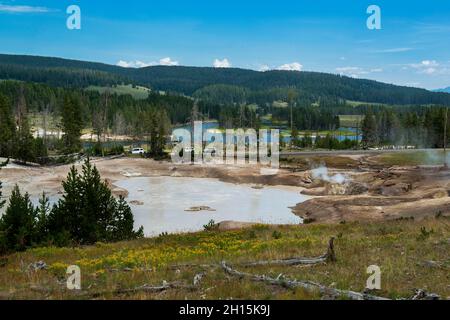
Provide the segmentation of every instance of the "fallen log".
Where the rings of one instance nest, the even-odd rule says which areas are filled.
[[[177,265],[172,265],[167,268],[172,269],[173,269],[190,268],[205,268],[203,269],[212,268],[216,268],[221,266],[217,264],[175,264]]]
[[[418,289],[415,291],[415,295],[410,299],[413,300],[440,300],[441,298],[440,296],[434,293],[429,293],[426,291],[422,289]]]
[[[163,284],[159,286],[153,286],[145,285],[134,288],[128,289],[119,289],[112,291],[112,293],[117,294],[127,294],[141,292],[157,293],[172,289],[194,290],[198,288],[197,286],[180,284],[178,283],[171,283],[163,282]]]
[[[291,289],[301,288],[313,292],[318,292],[322,295],[326,296],[339,297],[345,297],[354,300],[391,300],[386,298],[385,298],[363,293],[332,288],[316,283],[308,281],[304,281],[284,279],[281,275],[277,278],[273,278],[265,275],[256,275],[242,272],[235,270],[229,266],[228,266],[224,260],[221,264],[225,272],[233,276],[240,278],[246,278],[255,281],[267,283],[267,284],[280,286]]]
[[[98,297],[107,294],[131,294],[140,292],[153,293],[157,293],[169,290],[176,289],[188,290],[193,291],[199,289],[199,286],[205,275],[205,273],[195,274],[193,281],[193,285],[187,285],[182,283],[176,282],[168,283],[170,282],[163,281],[162,285],[158,286],[150,286],[146,284],[138,287],[125,289],[120,288],[115,290],[110,291],[96,292],[92,295]]]

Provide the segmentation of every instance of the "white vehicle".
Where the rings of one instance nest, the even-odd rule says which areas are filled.
[[[143,148],[133,148],[131,152],[134,155],[143,155],[145,152]]]
[[[214,147],[208,147],[210,148],[205,148],[204,150],[204,154],[209,154],[214,156],[217,152],[216,148]]]

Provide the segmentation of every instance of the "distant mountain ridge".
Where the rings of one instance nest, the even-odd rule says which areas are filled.
[[[89,62],[59,58],[17,55],[8,55],[0,54],[0,79],[13,79],[25,81],[44,83],[54,86],[69,87],[86,87],[90,85],[111,85],[126,83],[146,86],[156,90],[172,92],[203,98],[208,98],[218,103],[227,103],[230,98],[235,103],[250,102],[263,103],[281,99],[285,99],[289,90],[295,90],[298,96],[307,103],[323,100],[346,100],[376,103],[405,105],[430,104],[450,105],[450,93],[433,92],[422,89],[398,86],[370,80],[358,79],[332,74],[315,72],[273,71],[261,72],[250,70],[234,68],[189,67],[179,66],[154,66],[137,69],[127,68],[95,62]]]
[[[446,93],[450,93],[450,87],[446,87],[448,88],[445,88],[433,90],[433,92],[439,92]]]

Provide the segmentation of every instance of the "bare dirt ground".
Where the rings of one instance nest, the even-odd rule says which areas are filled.
[[[417,219],[438,215],[450,215],[450,171],[445,171],[438,167],[388,167],[374,161],[371,155],[365,157],[351,154],[351,157],[343,155],[331,157],[313,157],[306,159],[291,159],[284,163],[276,175],[260,175],[260,167],[237,167],[185,165],[175,165],[169,162],[159,162],[151,160],[135,158],[93,159],[103,178],[109,182],[115,195],[127,195],[127,191],[114,186],[114,182],[136,176],[160,176],[210,178],[216,178],[228,183],[248,183],[260,187],[264,185],[282,185],[304,187],[303,193],[314,196],[311,200],[299,204],[292,210],[308,222],[326,222],[341,223],[346,221],[396,219],[413,217]],[[45,191],[48,196],[56,196],[62,193],[62,184],[71,166],[43,167],[31,167],[12,164],[0,171],[0,179],[3,183],[3,196],[8,197],[14,185],[18,184],[21,190],[37,197]],[[327,177],[319,177],[310,169],[319,166],[328,167]],[[341,183],[334,182],[333,177],[338,174],[344,175],[345,181]]]
[[[409,218],[420,219],[431,216],[441,215],[446,216],[450,215],[450,170],[444,170],[440,167],[422,167],[418,166],[398,167],[385,167],[369,159],[368,163],[362,160],[364,166],[346,172],[349,178],[344,184],[337,184],[324,182],[319,186],[312,186],[303,193],[318,196],[295,207],[294,212],[310,222],[329,222],[340,223],[348,221],[357,221],[395,219]]]

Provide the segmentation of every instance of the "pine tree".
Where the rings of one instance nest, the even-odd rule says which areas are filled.
[[[294,126],[291,133],[291,147],[298,147],[300,145],[299,134],[299,133],[296,127]]]
[[[301,147],[306,148],[312,148],[313,146],[313,140],[310,133],[308,132],[307,131],[301,140]]]
[[[64,133],[63,140],[64,146],[63,151],[67,154],[78,152],[81,148],[81,141],[80,141],[82,126],[81,109],[81,105],[78,97],[72,94],[66,94],[63,105],[62,112],[62,128]]]
[[[377,134],[377,125],[375,117],[372,112],[371,110],[368,110],[363,120],[362,125],[362,135],[363,133],[362,142],[364,148],[372,147],[376,145],[378,141]]]
[[[35,226],[36,212],[30,200],[28,193],[22,195],[17,184],[13,190],[9,200],[9,204],[4,215],[0,218],[0,230],[2,234],[2,240],[0,241],[3,247],[3,251],[21,251],[32,245],[36,240]]]
[[[2,199],[2,183],[0,180],[0,210],[5,205],[6,201]],[[5,160],[7,161],[0,163],[0,169],[8,164],[9,160]]]
[[[16,129],[12,112],[10,104],[8,100],[4,95],[0,94],[0,156],[6,157],[10,157],[12,156]]]
[[[80,228],[79,221],[81,216],[82,204],[80,201],[82,194],[78,173],[74,165],[70,170],[66,179],[62,184],[64,191],[64,193],[58,204],[53,206],[48,218],[48,228],[51,236],[56,245],[63,246],[68,245],[71,240],[76,240],[74,236],[80,233]]]
[[[49,238],[48,217],[49,217],[50,209],[49,199],[43,191],[41,198],[39,200],[39,205],[36,209],[36,233],[37,241],[41,243],[45,241]]]
[[[100,175],[96,167],[92,165],[88,158],[82,168],[82,173],[79,174],[75,167],[72,167],[65,182],[63,182],[64,193],[63,197],[53,209],[49,217],[49,231],[58,245],[65,245],[69,241],[81,244],[91,244],[100,241],[116,241],[132,239],[142,236],[142,232],[133,232],[134,220],[130,208],[122,197],[118,202],[113,196],[106,182],[101,181]]]
[[[14,155],[15,159],[25,163],[27,162],[31,162],[35,160],[34,154],[35,148],[33,137],[31,133],[27,113],[27,107],[23,91],[23,87],[20,88],[19,100],[16,113],[17,113],[17,128],[18,128],[15,141],[15,146]]]
[[[164,152],[164,148],[167,136],[169,132],[170,128],[170,121],[165,110],[155,110],[155,109],[146,113],[144,118],[146,132],[150,135],[150,148],[152,156],[161,156]]]
[[[142,238],[144,235],[143,229],[142,225],[137,232],[134,232],[133,226],[134,224],[134,220],[133,215],[131,209],[128,204],[122,196],[120,196],[115,210],[112,219],[111,227],[110,232],[110,237],[109,241],[115,241],[128,240],[138,238]]]

